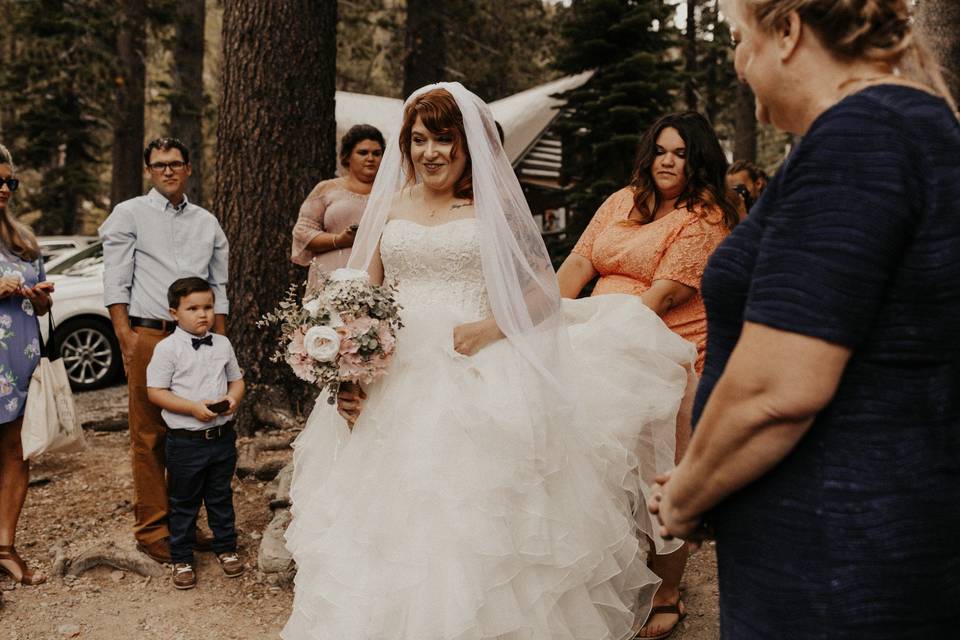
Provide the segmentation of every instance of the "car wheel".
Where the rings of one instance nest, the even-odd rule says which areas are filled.
[[[122,372],[122,357],[119,345],[109,324],[93,318],[79,318],[65,323],[56,329],[56,341],[73,389],[79,391],[102,388],[112,383]]]

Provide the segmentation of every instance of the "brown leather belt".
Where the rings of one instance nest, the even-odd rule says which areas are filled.
[[[135,317],[130,316],[129,319],[129,323],[131,327],[140,327],[158,330],[168,333],[172,333],[177,326],[175,322],[170,320],[160,320],[147,318]]]
[[[218,426],[203,430],[171,429],[167,427],[167,435],[170,437],[179,437],[196,439],[211,440],[219,439],[232,433],[233,429],[234,421],[233,420]]]

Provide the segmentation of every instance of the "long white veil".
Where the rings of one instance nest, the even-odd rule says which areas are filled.
[[[566,385],[558,376],[567,368],[556,366],[556,359],[569,354],[561,310],[560,296],[556,276],[537,224],[533,218],[516,176],[499,140],[491,110],[482,100],[459,83],[444,82],[423,87],[412,94],[404,104],[404,112],[420,95],[435,89],[444,89],[452,95],[461,111],[472,167],[474,202],[479,233],[483,273],[493,315],[502,332],[542,375],[562,399]],[[368,269],[375,254],[396,193],[410,182],[406,173],[399,145],[395,139],[388,146],[367,204],[348,264],[351,268]],[[400,133],[403,114],[393,131]]]

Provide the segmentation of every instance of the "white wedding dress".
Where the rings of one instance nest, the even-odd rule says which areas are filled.
[[[672,333],[634,296],[606,296],[563,303],[578,371],[568,372],[575,409],[558,421],[557,411],[538,402],[534,372],[508,340],[497,341],[470,358],[453,351],[452,328],[490,315],[482,270],[476,220],[465,218],[433,227],[395,219],[385,226],[380,245],[386,280],[397,285],[404,323],[389,374],[367,389],[368,397],[352,434],[323,393],[295,446],[295,471],[292,489],[293,520],[285,536],[298,568],[292,614],[281,636],[288,640],[600,640],[628,638],[636,614],[645,618],[659,579],[645,566],[648,534],[663,552],[669,549],[656,537],[642,496],[655,474],[673,466],[676,417],[695,355],[693,346]]]

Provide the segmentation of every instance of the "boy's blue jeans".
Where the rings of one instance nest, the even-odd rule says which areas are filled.
[[[193,563],[193,552],[196,541],[196,521],[201,504],[205,505],[209,524],[214,537],[212,548],[216,554],[236,551],[237,540],[231,483],[237,462],[236,435],[232,430],[218,439],[208,440],[177,436],[175,430],[169,430],[167,439],[165,455],[168,485],[170,544],[171,557],[174,563]]]

